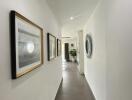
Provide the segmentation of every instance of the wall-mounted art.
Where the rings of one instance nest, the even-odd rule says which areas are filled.
[[[91,58],[92,56],[93,49],[92,38],[88,33],[86,36],[85,44],[86,54],[88,58]]]
[[[47,41],[48,55],[48,61],[53,60],[56,56],[56,37],[49,33],[47,33]]]
[[[38,67],[42,64],[43,64],[43,29],[41,28],[37,25],[32,22],[20,14],[14,11],[11,11],[10,16],[10,21],[11,39],[11,54],[12,72],[12,79],[15,79],[29,72]]]
[[[61,56],[61,40],[57,39],[57,56]]]

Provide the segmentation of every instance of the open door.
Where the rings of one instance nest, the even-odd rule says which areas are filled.
[[[78,40],[79,44],[78,42],[79,46],[78,59],[79,59],[78,66],[78,67],[80,74],[82,74],[83,76],[84,72],[84,51],[83,38],[84,40],[83,35],[83,31],[79,31],[78,34],[78,38],[79,42]]]

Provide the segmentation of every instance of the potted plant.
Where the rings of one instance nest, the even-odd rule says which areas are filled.
[[[69,52],[72,57],[73,57],[73,61],[76,62],[76,59],[77,53],[76,49],[71,49]]]

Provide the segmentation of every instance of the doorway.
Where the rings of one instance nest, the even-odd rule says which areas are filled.
[[[65,43],[64,49],[65,47],[64,51],[65,49],[65,59],[68,63],[70,61],[69,56],[69,43]]]

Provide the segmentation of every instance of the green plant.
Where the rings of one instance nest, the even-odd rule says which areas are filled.
[[[70,49],[70,55],[74,57],[77,56],[77,53],[76,49],[72,49],[71,51]]]
[[[69,52],[72,57],[73,57],[74,61],[76,61],[77,52],[76,49],[71,49]]]

